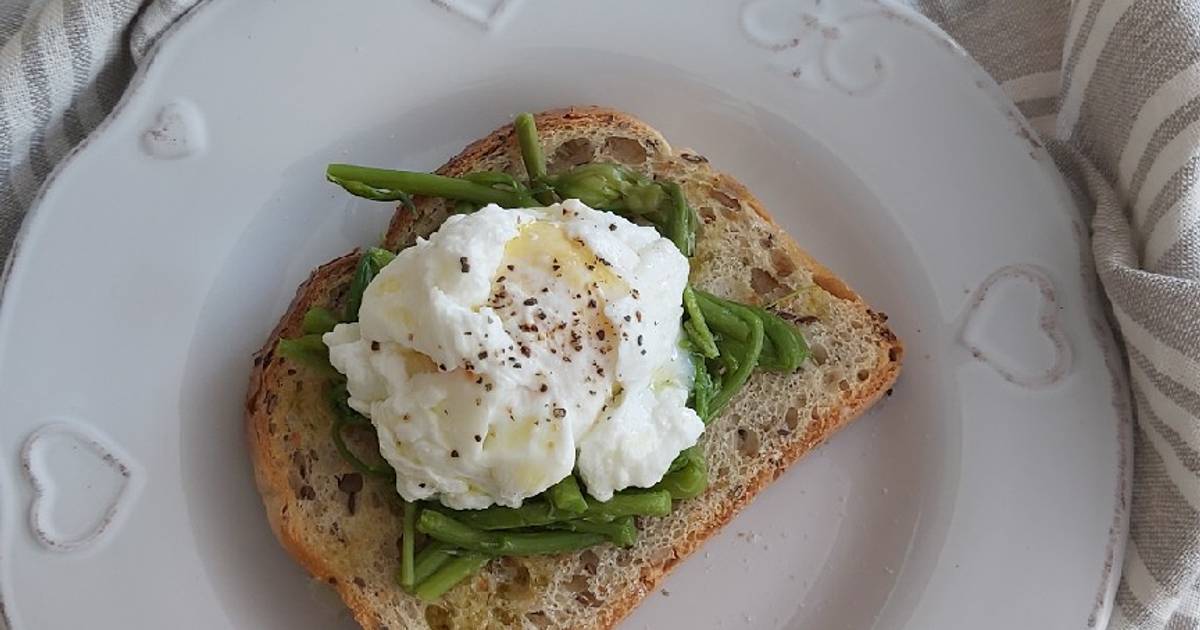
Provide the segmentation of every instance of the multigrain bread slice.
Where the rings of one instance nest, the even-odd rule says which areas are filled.
[[[324,396],[323,377],[274,353],[278,339],[299,335],[303,313],[311,306],[339,307],[357,259],[353,253],[321,266],[299,289],[291,306],[256,357],[246,405],[249,445],[270,525],[283,545],[316,578],[334,586],[364,628],[612,628],[676,565],[722,526],[788,466],[889,392],[900,368],[903,347],[886,324],[886,316],[870,309],[854,291],[806,253],[775,223],[751,193],[731,177],[710,169],[707,159],[689,150],[674,151],[657,131],[627,114],[603,108],[571,108],[540,113],[535,119],[553,172],[591,161],[617,161],[659,178],[679,182],[702,219],[691,276],[693,283],[716,294],[746,302],[769,305],[803,329],[813,354],[794,374],[758,372],[702,437],[710,472],[710,487],[701,497],[678,503],[670,517],[643,520],[640,541],[628,550],[605,545],[563,556],[499,559],[434,603],[422,603],[395,585],[401,529],[399,497],[388,482],[362,478],[339,456],[330,439],[331,414]],[[526,176],[511,124],[470,145],[437,172],[449,175],[492,169]],[[395,249],[435,230],[451,209],[442,200],[416,199],[416,212],[398,210],[389,228],[385,246]],[[352,436],[352,446],[367,452],[376,447],[368,435]]]

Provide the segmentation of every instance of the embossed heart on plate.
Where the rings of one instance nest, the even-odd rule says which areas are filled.
[[[505,12],[511,5],[516,4],[517,0],[433,0],[436,4],[451,12],[463,17],[486,29],[490,29],[496,27]]]
[[[136,465],[107,440],[100,437],[94,431],[64,422],[55,422],[43,426],[30,435],[21,452],[21,465],[33,489],[28,519],[33,536],[47,549],[62,552],[76,551],[91,546],[110,530],[130,502],[140,480]]]
[[[203,117],[198,109],[187,101],[174,101],[163,106],[159,111],[152,126],[143,132],[141,138],[142,149],[150,156],[162,159],[177,159],[200,153],[206,148],[207,140]]]
[[[1048,387],[1062,380],[1070,370],[1071,358],[1070,346],[1059,322],[1059,305],[1053,283],[1044,269],[1034,265],[1011,265],[992,272],[972,295],[964,314],[959,339],[975,359],[986,363],[1006,380],[1017,385],[1030,388]]]

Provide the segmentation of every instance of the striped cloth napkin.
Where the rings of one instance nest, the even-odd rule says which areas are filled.
[[[1185,0],[904,0],[937,22],[979,60],[1044,136],[1063,172],[1075,186],[1081,210],[1092,223],[1094,262],[1125,344],[1137,424],[1131,534],[1110,628],[1200,629],[1200,181],[1200,3]],[[29,202],[52,167],[106,115],[158,36],[197,0],[11,0],[0,3],[0,252],[7,252]]]

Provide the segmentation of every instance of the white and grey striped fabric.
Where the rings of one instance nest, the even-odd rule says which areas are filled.
[[[26,209],[47,174],[62,157],[105,117],[123,93],[126,82],[157,37],[196,0],[155,0],[143,6],[142,0],[0,0],[0,252],[8,252]]]
[[[1047,140],[1063,172],[1076,187],[1082,211],[1091,220],[1095,266],[1124,339],[1137,420],[1131,536],[1110,628],[1200,629],[1200,2],[1189,0],[906,0],[942,26],[983,64]],[[50,169],[105,116],[155,39],[198,0],[12,0],[0,3],[0,252],[8,251],[25,209]]]

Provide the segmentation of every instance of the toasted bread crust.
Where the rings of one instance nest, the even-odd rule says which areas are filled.
[[[246,434],[254,465],[256,483],[262,497],[271,529],[284,548],[313,576],[330,576],[335,572],[322,555],[306,544],[293,522],[287,518],[290,500],[288,496],[287,463],[280,461],[280,453],[272,447],[273,437],[269,430],[272,408],[279,395],[272,387],[274,381],[268,379],[273,366],[281,366],[285,359],[276,356],[275,349],[280,339],[299,336],[304,314],[313,305],[327,303],[322,299],[329,290],[328,280],[346,277],[353,273],[359,254],[357,249],[317,268],[298,288],[288,309],[262,348],[255,353],[246,404]],[[365,604],[354,590],[343,584],[335,587],[352,611],[362,609]]]
[[[299,289],[293,302],[256,357],[246,404],[246,430],[258,484],[272,529],[285,548],[315,577],[333,584],[357,620],[365,628],[397,627],[389,624],[429,622],[429,608],[418,621],[413,612],[423,608],[392,584],[397,593],[378,594],[390,585],[362,586],[323,542],[330,538],[305,511],[302,496],[298,498],[289,453],[289,442],[307,428],[276,427],[296,416],[276,409],[290,383],[298,394],[303,376],[274,352],[278,339],[299,335],[304,312],[311,306],[336,303],[352,272],[357,257],[355,251],[319,267]],[[813,409],[800,434],[782,442],[769,461],[757,462],[755,473],[725,500],[711,499],[714,507],[696,527],[671,543],[668,557],[641,566],[637,582],[617,589],[613,596],[588,609],[586,618],[573,619],[572,627],[611,628],[624,618],[674,566],[735,516],[754,496],[798,459],[879,400],[889,390],[899,374],[903,346],[886,324],[886,317],[869,310],[858,295],[787,236],[753,194],[731,177],[712,171],[712,186],[738,199],[761,218],[791,264],[811,275],[805,285],[814,285],[830,295],[822,297],[842,312],[858,313],[868,329],[869,343],[875,346],[873,365],[861,362],[854,365],[869,376],[850,385],[834,407]],[[598,107],[573,107],[536,114],[536,121],[544,139],[573,133],[586,134],[598,128],[637,137],[651,154],[646,160],[653,172],[676,156],[660,134],[641,121],[617,111]],[[520,162],[512,125],[507,125],[473,143],[437,171],[441,174],[460,175],[506,159],[513,171]],[[384,241],[392,249],[412,240],[415,231],[427,232],[432,224],[421,223],[438,209],[439,200],[417,199],[417,213],[397,210]],[[402,602],[407,607],[403,613],[380,610],[382,601]],[[482,589],[482,579],[472,587]],[[756,374],[751,381],[766,377]]]

